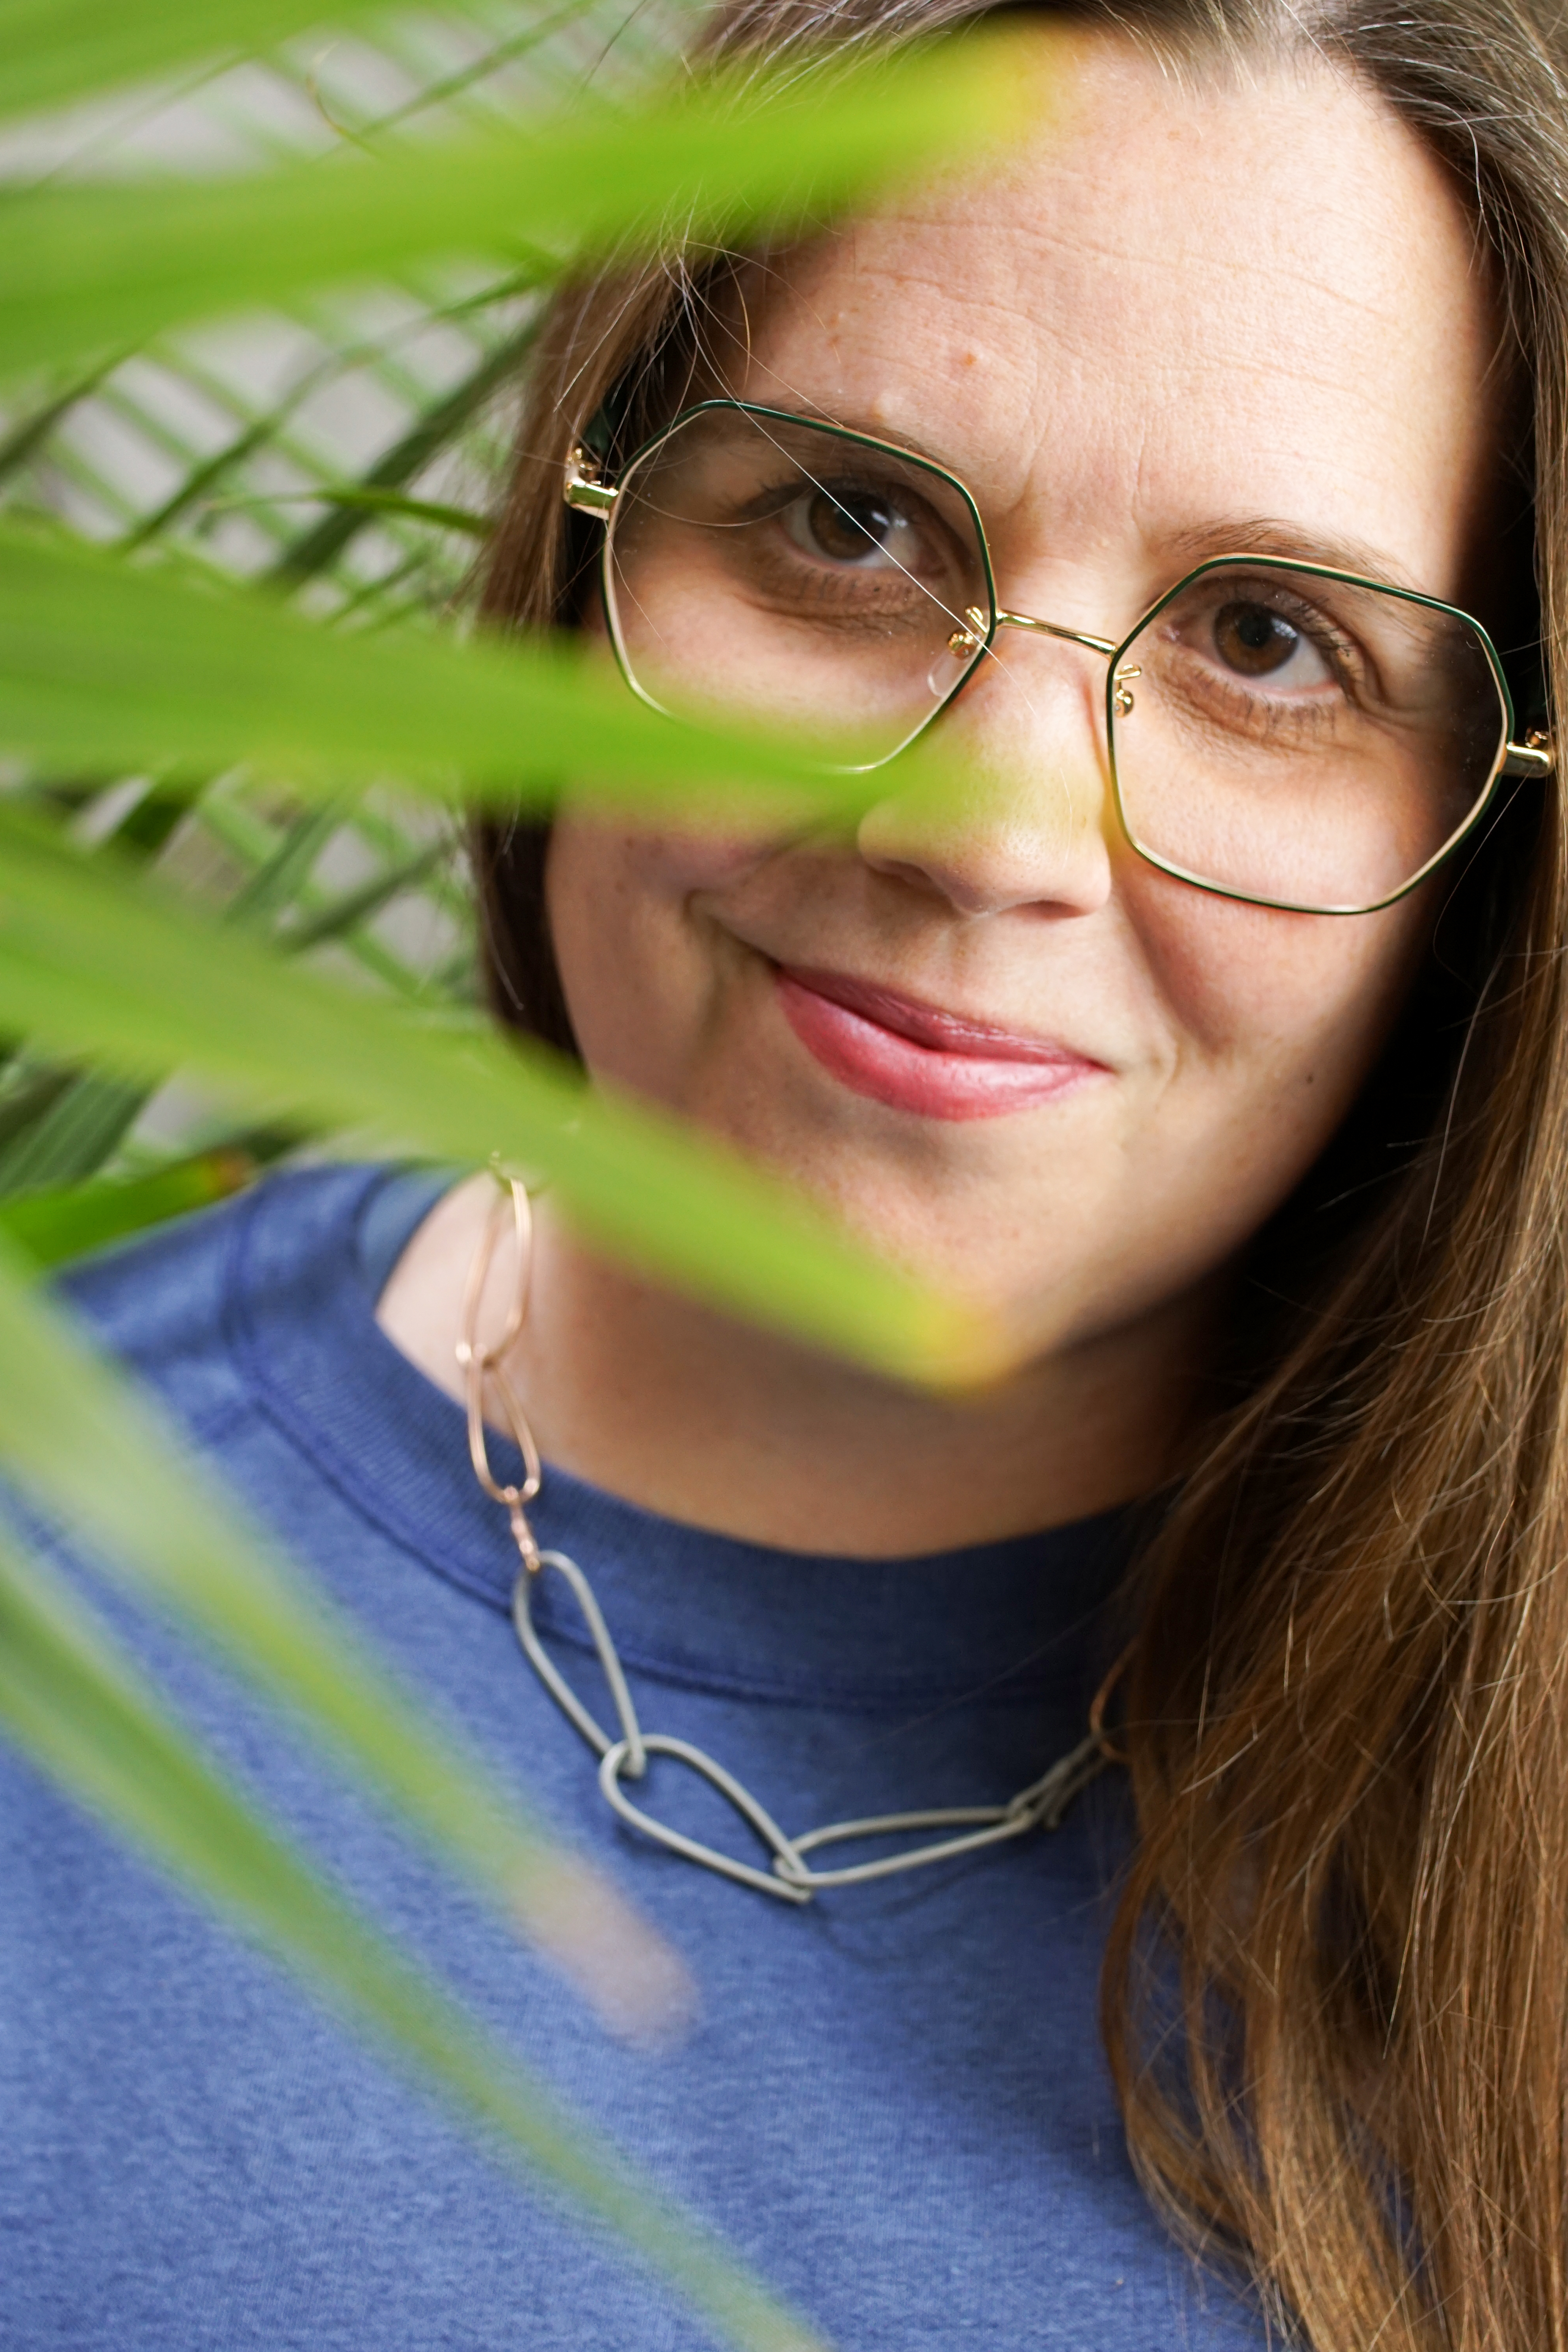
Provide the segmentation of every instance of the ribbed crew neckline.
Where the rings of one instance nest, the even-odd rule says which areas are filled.
[[[1045,1532],[903,1559],[868,1559],[767,1548],[665,1519],[548,1465],[533,1519],[541,1544],[571,1553],[589,1573],[627,1669],[685,1685],[767,1703],[906,1716],[916,1707],[1025,1705],[1077,1724],[1114,1649],[1113,1598],[1131,1546],[1134,1512],[1114,1511]],[[376,1300],[392,1264],[451,1177],[356,1166],[294,1173],[258,1188],[233,1214],[224,1283],[225,1326],[235,1363],[256,1403],[356,1511],[436,1575],[494,1609],[507,1610],[517,1562],[504,1513],[480,1491],[469,1465],[463,1412],[389,1341],[375,1320]],[[535,1617],[546,1637],[583,1651],[587,1637],[558,1578],[538,1590]],[[508,1440],[494,1439],[491,1458],[503,1480],[522,1466]]]

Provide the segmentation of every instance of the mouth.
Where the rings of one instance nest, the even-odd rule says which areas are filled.
[[[798,1039],[822,1066],[853,1092],[916,1116],[957,1121],[993,1118],[1038,1108],[1106,1073],[1106,1066],[1052,1041],[978,1023],[847,975],[777,965],[774,981],[780,1008]]]

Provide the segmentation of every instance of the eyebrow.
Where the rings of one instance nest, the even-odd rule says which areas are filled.
[[[1176,560],[1186,569],[1213,557],[1232,554],[1265,555],[1307,562],[1368,578],[1381,584],[1421,593],[1428,593],[1390,552],[1354,538],[1326,537],[1306,526],[1273,518],[1228,518],[1207,521],[1175,534],[1166,544]]]

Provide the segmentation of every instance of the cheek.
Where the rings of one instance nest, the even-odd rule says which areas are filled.
[[[1353,918],[1295,916],[1202,894],[1153,873],[1134,886],[1139,899],[1138,929],[1151,980],[1173,1020],[1183,1072],[1196,1098],[1227,1097],[1249,1153],[1304,1162],[1328,1139],[1377,1058],[1408,992],[1431,930],[1432,908],[1426,891],[1377,914]]]
[[[544,878],[547,919],[568,1008],[589,1069],[659,1094],[701,1030],[712,986],[712,969],[690,910],[695,898],[742,880],[768,854],[754,843],[690,834],[615,826],[564,815],[553,827]]]
[[[694,892],[717,887],[743,874],[764,855],[755,840],[727,839],[710,831],[692,832],[612,824],[565,814],[553,825],[547,862],[546,887],[548,909],[552,922],[609,920],[616,909],[645,918],[658,908],[678,908]]]

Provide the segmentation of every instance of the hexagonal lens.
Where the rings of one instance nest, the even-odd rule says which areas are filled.
[[[946,476],[895,451],[822,426],[729,404],[713,404],[681,422],[627,469],[612,519],[606,572],[610,621],[622,664],[641,695],[671,715],[708,726],[736,719],[780,723],[831,766],[860,767],[887,759],[928,721],[977,659],[992,616],[987,566],[977,525],[963,492]]]
[[[1483,638],[1463,617],[1367,584],[1261,560],[1206,566],[1176,589],[1118,657],[1111,684],[1113,754],[1123,816],[1134,845],[1180,874],[1239,895],[1310,910],[1360,910],[1397,896],[1461,834],[1490,787],[1506,739],[1507,706]]]

